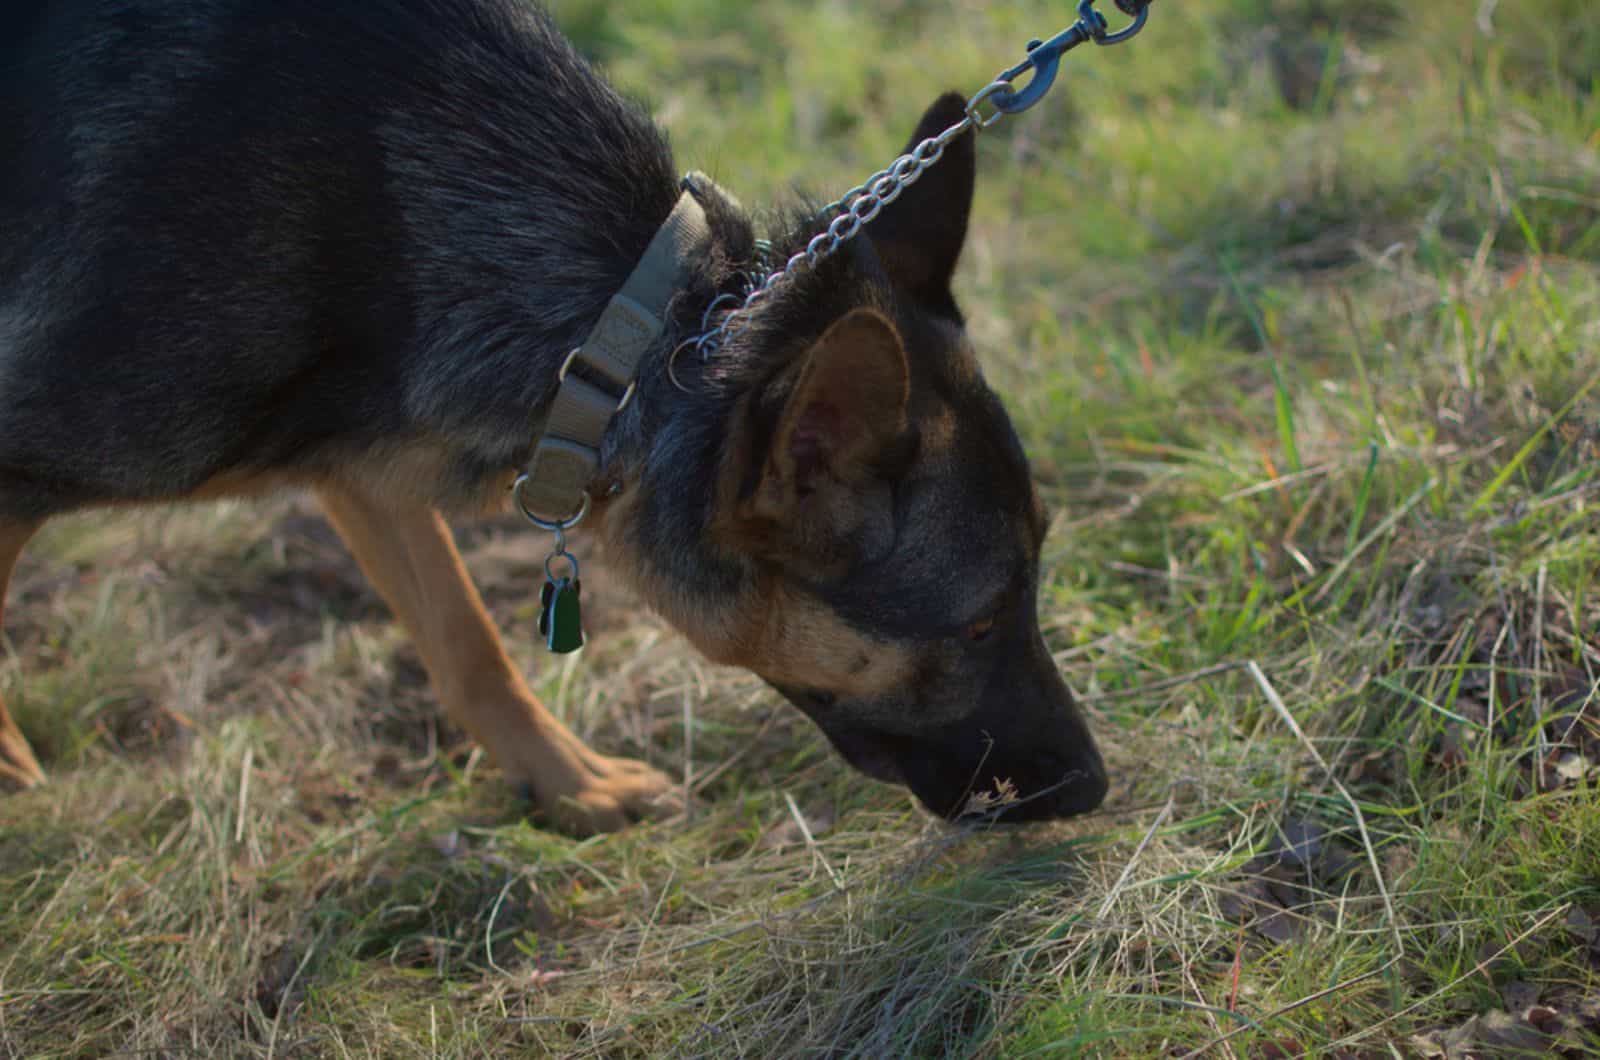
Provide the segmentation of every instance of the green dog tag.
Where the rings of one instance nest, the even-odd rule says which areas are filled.
[[[539,634],[545,638],[548,650],[553,653],[564,654],[576,651],[584,645],[581,618],[580,603],[581,581],[563,576],[559,581],[547,580],[541,592],[541,610],[538,626]]]

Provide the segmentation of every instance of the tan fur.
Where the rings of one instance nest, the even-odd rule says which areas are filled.
[[[629,489],[597,513],[599,530],[610,562],[644,598],[647,604],[687,637],[701,653],[717,663],[748,669],[777,684],[829,690],[841,696],[871,698],[905,686],[917,669],[917,660],[906,646],[867,638],[843,622],[822,602],[787,585],[778,574],[753,574],[745,592],[729,597],[688,597],[654,572],[630,546],[624,532],[637,491]]]
[[[43,781],[44,775],[30,747],[8,712],[3,701],[0,701],[0,787],[29,788]],[[22,549],[37,528],[37,524],[0,523],[0,622],[3,622],[4,601],[11,574]]]
[[[761,605],[764,612],[761,638],[751,656],[739,662],[775,683],[793,687],[823,689],[849,699],[875,699],[909,687],[918,668],[916,657],[907,646],[868,638],[842,621],[818,599],[780,584],[767,594]]]

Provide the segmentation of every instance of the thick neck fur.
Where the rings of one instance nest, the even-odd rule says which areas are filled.
[[[471,446],[474,460],[509,465],[523,459],[536,414],[553,396],[557,370],[569,350],[580,344],[677,200],[679,179],[665,141],[648,119],[602,82],[542,13],[520,4],[433,1],[463,19],[456,34],[438,38],[439,18],[427,18],[430,37],[395,30],[407,47],[380,49],[385,55],[416,63],[407,78],[413,90],[381,115],[377,131],[400,230],[410,242],[404,253],[416,319],[406,412],[410,417]]]

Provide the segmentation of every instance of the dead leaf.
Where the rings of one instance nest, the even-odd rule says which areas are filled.
[[[1589,770],[1589,764],[1583,755],[1571,751],[1560,756],[1554,767],[1555,772],[1562,780],[1573,783],[1580,781],[1586,776]]]
[[[1493,1010],[1479,1016],[1475,1016],[1443,1036],[1443,1045],[1449,1058],[1490,1056],[1497,1057],[1524,1055],[1529,1056],[1546,1056],[1551,1037],[1532,1024],[1500,1010]]]
[[[1453,706],[1454,712],[1474,723],[1481,728],[1486,726],[1488,722],[1488,709],[1485,701],[1481,696],[1463,695],[1457,698]]]
[[[1564,1027],[1560,1014],[1554,1009],[1547,1006],[1533,1005],[1521,1014],[1523,1019],[1538,1029],[1541,1033],[1552,1037],[1561,1033]]]
[[[1256,932],[1275,942],[1282,944],[1293,940],[1296,933],[1296,922],[1286,910],[1279,910],[1260,918],[1250,925]]]
[[[1300,818],[1292,818],[1284,822],[1274,853],[1281,864],[1299,868],[1308,868],[1322,857],[1327,830],[1316,822]]]
[[[995,777],[992,791],[987,789],[974,792],[969,798],[960,815],[981,817],[995,812],[1020,801],[1020,795],[1013,781],[1009,778]]]
[[[1294,919],[1270,894],[1266,881],[1259,879],[1248,879],[1241,882],[1236,891],[1225,893],[1219,898],[1219,909],[1228,920],[1239,924],[1275,943],[1287,943],[1294,938],[1296,926]]]

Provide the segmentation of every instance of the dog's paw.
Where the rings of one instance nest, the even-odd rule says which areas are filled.
[[[513,780],[514,789],[535,804],[537,814],[562,831],[581,836],[618,831],[640,820],[669,817],[682,809],[681,795],[668,776],[639,761],[603,756],[587,750],[581,757],[581,768],[559,781],[552,777],[530,778],[520,782]]]

